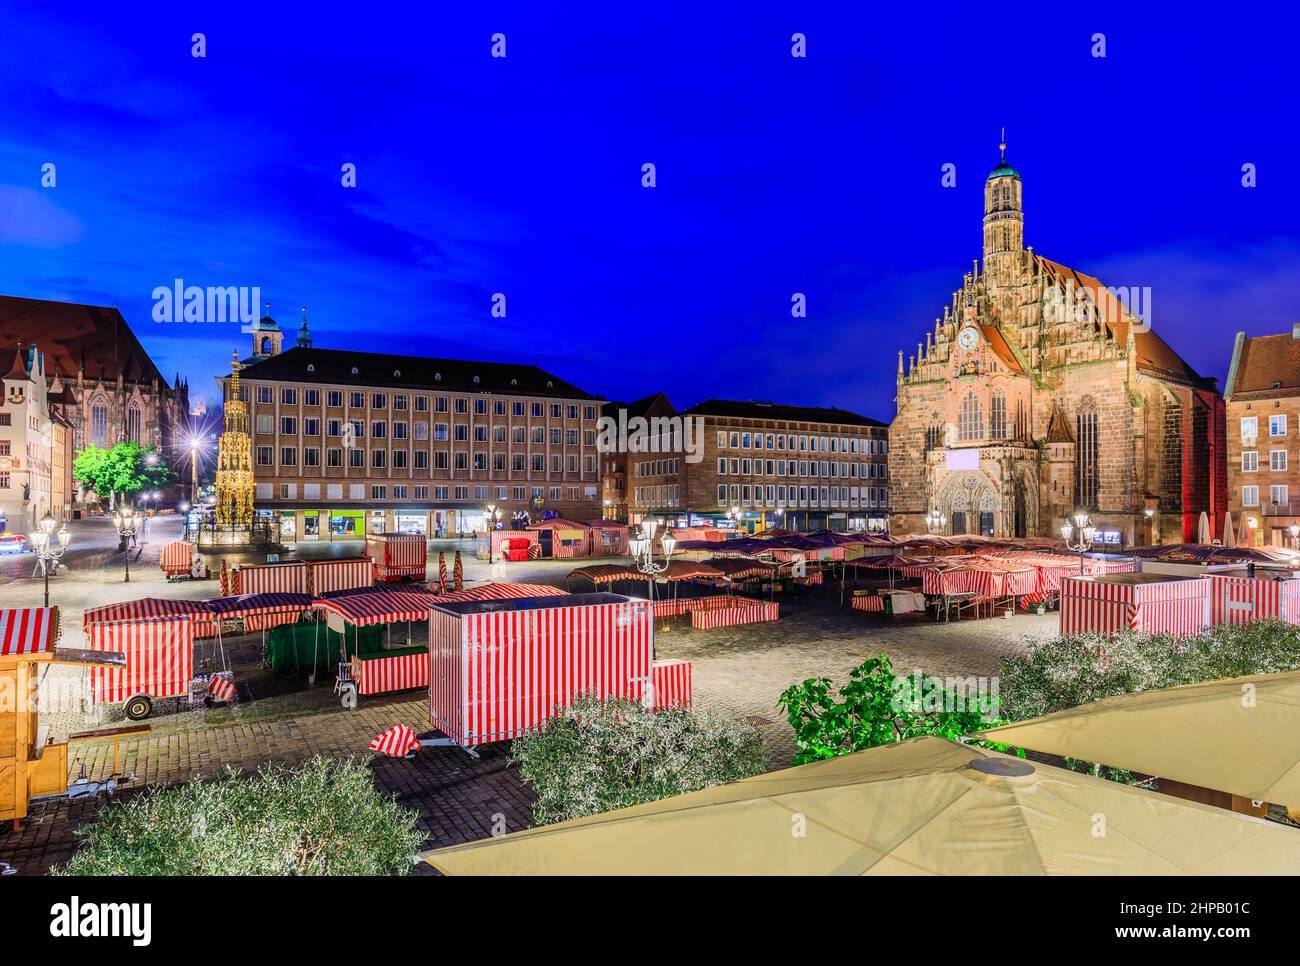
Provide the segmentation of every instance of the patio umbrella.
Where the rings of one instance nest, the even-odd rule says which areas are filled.
[[[445,558],[445,552],[439,551],[438,565],[439,573],[439,581],[440,591],[445,593],[447,590],[447,570]]]
[[[447,874],[912,874],[1158,875],[1291,874],[1300,866],[1300,834],[1281,825],[928,736],[817,762],[639,806],[426,853],[425,861]]]
[[[1300,806],[1300,744],[1294,739],[1300,728],[1300,671],[1242,677],[1112,697],[1064,711],[978,733],[979,737],[1045,753],[1096,762],[1233,794],[1252,800]]]
[[[453,581],[454,591],[458,592],[463,589],[463,566],[461,553],[458,549],[455,553],[453,568]]]
[[[1225,512],[1225,518],[1223,536],[1223,546],[1227,548],[1236,548],[1236,540],[1231,511]]]
[[[1210,527],[1208,515],[1205,511],[1202,511],[1198,523],[1198,530],[1197,543],[1202,544],[1211,544],[1211,539]]]

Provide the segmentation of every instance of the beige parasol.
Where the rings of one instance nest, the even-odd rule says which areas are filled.
[[[1300,865],[1300,832],[1257,819],[927,736],[781,771],[632,808],[426,853],[428,863],[448,874],[798,874],[899,875],[936,874],[1144,874],[1293,874]]]
[[[1242,677],[1113,697],[1064,711],[982,732],[977,736],[1036,751],[1092,761],[1275,804],[1300,806],[1300,671]]]

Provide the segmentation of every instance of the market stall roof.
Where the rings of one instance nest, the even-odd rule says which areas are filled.
[[[782,565],[769,563],[763,561],[734,558],[714,558],[703,562],[707,565],[716,568],[729,580],[742,580],[754,577],[770,577],[780,570]]]
[[[547,585],[517,583],[490,583],[436,596],[433,600],[437,604],[464,601],[534,598],[556,596],[568,596],[568,591]]]
[[[1216,563],[1249,562],[1271,562],[1297,559],[1293,554],[1248,547],[1227,547],[1199,544],[1178,544],[1152,547],[1135,548],[1132,552],[1135,557],[1165,562]]]
[[[1293,737],[1300,731],[1300,670],[1222,680],[1111,697],[1064,711],[981,732],[973,736],[1045,753],[1086,760],[1238,795],[1256,801],[1289,804],[1300,803],[1300,746]]]
[[[225,617],[248,616],[283,613],[309,609],[314,601],[310,595],[297,593],[278,593],[268,592],[264,593],[231,596],[212,599],[206,602],[207,607],[211,613]]]
[[[553,530],[575,530],[586,531],[591,528],[588,524],[557,517],[550,518],[527,524],[525,529],[533,531],[546,529]]]
[[[568,574],[568,578],[579,577],[589,579],[598,584],[618,580],[647,580],[649,576],[638,571],[632,565],[613,565],[607,564],[588,566],[577,568]],[[721,578],[725,576],[721,570],[709,564],[695,561],[673,560],[667,564],[667,568],[664,572],[654,575],[655,579],[674,581],[701,578]]]
[[[897,875],[901,874],[1156,875],[1292,874],[1300,864],[1300,836],[1291,828],[1082,774],[927,736],[775,772],[660,801],[425,853],[425,861],[447,874],[773,875],[778,874]],[[809,835],[790,835],[791,815],[805,816]],[[1108,835],[1096,837],[1095,815],[1105,814]]]
[[[389,590],[377,593],[369,593],[316,600],[312,606],[315,609],[337,614],[347,621],[358,626],[425,620],[438,601],[436,596],[427,593]]]
[[[58,609],[54,607],[0,609],[0,656],[36,655],[50,653],[54,648],[59,636],[59,618]]]
[[[211,609],[206,601],[159,598],[144,598],[136,600],[119,602],[85,610],[83,617],[83,627],[87,628],[96,623],[117,622],[125,620],[138,620],[183,615],[196,615],[211,614]]]

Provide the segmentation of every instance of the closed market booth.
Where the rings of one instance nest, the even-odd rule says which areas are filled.
[[[566,596],[436,604],[428,620],[432,667],[430,683],[430,723],[442,730],[456,744],[465,748],[510,739],[542,725],[559,708],[566,708],[582,693],[641,700],[652,674],[654,639],[653,619],[648,602],[605,592]]]
[[[1144,573],[1120,573],[1069,577],[1061,580],[1060,632],[1067,636],[1090,633],[1112,635],[1131,630],[1150,634],[1165,633],[1180,636],[1196,635],[1208,625],[1211,584],[1200,578],[1183,578]]]

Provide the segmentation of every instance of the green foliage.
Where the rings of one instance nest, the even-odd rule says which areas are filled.
[[[153,787],[124,802],[110,804],[101,811],[98,821],[76,830],[82,844],[71,860],[53,873],[60,875],[374,875],[406,872],[422,842],[415,811],[404,808],[375,788],[368,766],[358,758],[338,760],[315,756],[294,769],[273,763],[247,777],[232,769],[216,780],[192,780],[175,788]]]
[[[1242,625],[1222,625],[1190,638],[1125,634],[1110,638],[1087,636],[1028,642],[1028,653],[1002,659],[1000,689],[1003,714],[1014,722],[1063,710],[1111,696],[1232,677],[1300,669],[1300,627],[1276,621]]]
[[[882,652],[851,671],[849,682],[833,694],[830,678],[812,678],[788,688],[778,700],[796,734],[796,765],[924,735],[932,735],[952,739],[998,724],[996,697],[983,693],[946,687],[936,679],[924,676],[896,677],[889,658]],[[988,747],[1006,751],[1006,746],[989,743]]]
[[[162,490],[176,482],[176,475],[152,446],[144,447],[134,442],[121,442],[107,450],[89,445],[74,458],[73,477],[95,491],[106,504],[111,492],[133,496],[143,490]],[[156,457],[156,462],[149,464],[150,455]]]
[[[731,716],[707,710],[682,709],[653,712],[622,698],[603,702],[593,696],[582,696],[569,708],[547,722],[544,727],[514,740],[511,755],[521,774],[537,793],[533,814],[535,824],[549,824],[652,801],[761,774],[767,768],[761,736],[754,727]]]

